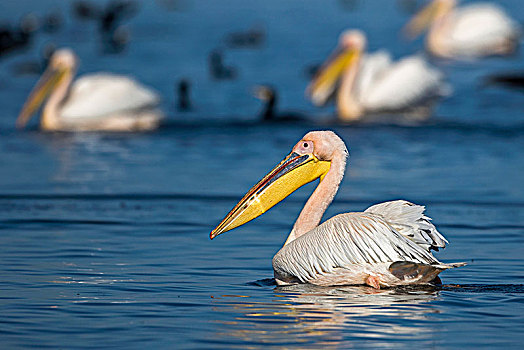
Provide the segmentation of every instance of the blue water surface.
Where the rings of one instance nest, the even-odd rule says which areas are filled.
[[[398,31],[409,18],[401,1],[200,1],[180,0],[166,8],[166,1],[141,2],[138,14],[125,22],[131,41],[121,54],[102,54],[97,25],[72,19],[70,2],[25,0],[0,3],[0,17],[12,24],[31,10],[40,17],[55,10],[63,14],[64,24],[57,33],[38,33],[29,49],[0,58],[0,342],[0,348],[170,348],[193,349],[273,348],[314,349],[383,348],[406,349],[496,348],[521,349],[524,321],[524,93],[493,87],[482,87],[482,78],[493,73],[524,70],[522,55],[471,62],[432,61],[445,73],[453,93],[437,106],[433,119],[420,125],[377,124],[343,125],[334,120],[332,108],[314,108],[305,98],[306,68],[323,60],[335,46],[341,30],[356,27],[367,31],[370,50],[386,48],[396,57],[422,51],[422,41],[405,42]],[[360,211],[377,202],[403,198],[422,205],[451,245],[435,255],[444,262],[466,261],[468,266],[442,273],[443,287],[388,289],[379,290],[355,286],[326,288],[304,285],[277,288],[272,281],[271,257],[277,252],[315,184],[307,185],[261,218],[210,241],[208,234],[245,192],[290,151],[304,133],[317,129],[333,129],[345,140],[351,153],[346,176],[326,218],[341,212]],[[165,126],[157,131],[141,134],[41,133],[34,120],[27,130],[15,130],[15,118],[38,75],[16,74],[19,63],[38,60],[42,46],[49,42],[73,48],[81,59],[80,73],[103,71],[131,74],[163,95],[163,108],[169,115]],[[309,120],[298,123],[258,123],[261,102],[251,96],[252,86],[269,82],[280,91],[280,109],[304,112]],[[246,30],[257,25],[266,29],[266,42],[256,49],[230,49],[223,44],[228,32]],[[207,62],[209,52],[216,47],[223,50],[225,62],[238,70],[238,78],[222,82],[209,77]],[[178,112],[175,107],[174,85],[181,77],[191,81],[192,112]],[[499,1],[517,21],[524,22],[524,6],[520,0]]]

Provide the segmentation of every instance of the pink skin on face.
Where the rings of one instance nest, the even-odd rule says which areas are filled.
[[[314,145],[312,141],[301,140],[301,141],[297,143],[293,149],[293,153],[294,152],[301,155],[314,153],[313,152],[314,148]]]

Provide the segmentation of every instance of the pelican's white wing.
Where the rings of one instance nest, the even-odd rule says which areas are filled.
[[[445,248],[447,241],[437,230],[435,226],[431,223],[431,219],[424,215],[425,207],[401,200],[390,201],[374,205],[365,210],[366,213],[371,213],[381,217],[398,232],[410,239],[428,251],[431,249],[438,250],[438,248]]]
[[[381,216],[365,212],[363,213],[348,213],[335,216],[314,229],[284,246],[273,258],[273,265],[276,275],[287,276],[293,276],[303,282],[313,281],[323,275],[336,274],[335,270],[346,269],[350,271],[356,267],[368,264],[375,264],[401,262],[411,262],[417,264],[433,265],[442,266],[438,260],[424,248],[400,233]]]
[[[414,108],[424,104],[430,100],[442,94],[443,89],[442,74],[434,68],[430,67],[422,57],[418,56],[411,56],[401,60],[392,66],[388,71],[383,73],[367,91],[366,95],[361,97],[361,102],[365,109],[370,111],[399,110]]]
[[[68,97],[61,111],[61,117],[65,119],[75,119],[96,118],[118,113],[143,109],[148,108],[153,108],[158,105],[160,98],[155,92],[145,87],[130,77],[103,73],[83,76],[76,80],[73,84]]]
[[[361,101],[363,96],[368,95],[370,90],[380,77],[391,68],[392,62],[390,54],[384,50],[379,51],[371,54],[367,54],[362,57],[359,68],[356,82],[355,83],[355,95],[358,101]]]
[[[492,48],[504,44],[504,40],[512,39],[519,35],[520,30],[516,22],[509,18],[500,7],[492,4],[475,4],[458,8],[451,15],[449,33],[444,40],[449,40],[448,44],[456,52],[466,55],[473,55],[491,52]]]

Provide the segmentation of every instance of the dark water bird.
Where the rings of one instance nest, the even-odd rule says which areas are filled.
[[[122,22],[136,15],[139,7],[136,1],[130,0],[113,0],[107,3],[107,5],[103,8],[97,5],[87,1],[80,0],[73,2],[72,7],[73,16],[80,20],[93,20],[98,21],[100,31],[106,33],[116,30]]]
[[[259,99],[265,102],[265,104],[260,114],[260,118],[264,121],[274,121],[287,122],[304,120],[306,118],[304,116],[298,113],[288,112],[277,112],[278,96],[277,90],[268,85],[259,85],[254,87],[254,96]]]
[[[16,63],[13,68],[14,73],[18,75],[25,75],[42,74],[47,68],[50,59],[54,53],[56,49],[56,45],[53,43],[47,43],[42,47],[40,55],[40,59],[35,61],[23,62]]]
[[[115,0],[109,2],[105,9],[102,13],[99,20],[100,30],[105,33],[112,32],[118,28],[122,21],[134,17],[138,12],[138,5],[135,1],[127,0]]]
[[[121,53],[126,47],[130,40],[130,34],[126,27],[122,23],[123,21],[136,15],[138,11],[138,5],[135,1],[127,0],[115,0],[110,2],[109,2],[103,11],[101,11],[101,15],[99,18],[99,29],[101,36],[103,47],[103,53],[114,54]]]
[[[1,57],[14,51],[28,47],[34,34],[38,28],[38,20],[34,14],[30,14],[23,17],[17,27],[7,24],[0,25],[0,57]]]
[[[246,31],[240,31],[227,34],[225,42],[228,47],[235,48],[254,48],[259,47],[264,44],[266,37],[266,32],[263,26],[258,25],[253,27]]]
[[[235,68],[230,66],[225,66],[223,62],[223,56],[222,52],[218,49],[214,49],[209,55],[208,59],[209,69],[211,77],[218,80],[233,79],[237,77],[237,72]]]
[[[126,47],[130,40],[130,35],[129,31],[122,23],[134,16],[138,13],[139,7],[137,1],[127,0],[112,0],[103,9],[95,4],[85,1],[76,1],[73,5],[72,10],[75,17],[81,20],[92,20],[98,23],[98,27],[101,38],[102,52],[112,54],[121,53]]]
[[[72,13],[75,18],[81,20],[92,20],[97,19],[100,15],[100,9],[95,5],[87,1],[76,1],[72,2]]]
[[[319,72],[322,65],[321,63],[314,63],[306,66],[303,71],[307,79],[313,79],[317,74]]]
[[[45,32],[50,33],[54,33],[58,31],[62,26],[64,21],[62,15],[59,11],[55,11],[48,14],[42,18],[42,30]]]
[[[524,93],[524,72],[512,72],[496,74],[492,74],[485,77],[482,81],[482,86],[484,87],[496,85],[520,91]]]
[[[130,33],[126,26],[122,25],[102,36],[102,49],[103,53],[113,54],[117,54],[123,52],[127,46],[130,41]]]
[[[339,7],[346,11],[353,11],[357,10],[360,5],[360,1],[358,0],[338,0]]]
[[[398,9],[402,12],[411,15],[416,13],[420,8],[419,3],[418,5],[418,0],[396,0],[396,4]]]
[[[191,107],[190,90],[190,82],[186,79],[181,79],[175,86],[175,93],[177,96],[177,109],[182,112],[191,110],[192,106]]]

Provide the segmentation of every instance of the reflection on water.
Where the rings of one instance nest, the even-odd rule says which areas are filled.
[[[439,313],[438,307],[430,302],[439,299],[439,291],[433,287],[376,290],[372,288],[356,286],[330,287],[322,287],[310,285],[296,285],[275,288],[272,302],[254,302],[252,297],[236,296],[225,296],[216,300],[214,311],[239,314],[234,321],[219,322],[222,326],[216,336],[238,344],[261,344],[277,346],[284,344],[298,344],[302,347],[347,348],[356,342],[366,341],[366,346],[375,347],[391,345],[391,338],[415,341],[421,346],[434,342],[436,330],[428,321],[431,314]]]

